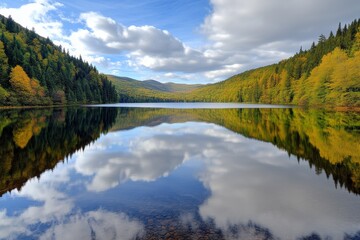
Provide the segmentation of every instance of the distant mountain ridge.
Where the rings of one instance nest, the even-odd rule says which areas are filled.
[[[201,87],[205,85],[197,84],[182,84],[167,82],[169,83],[162,83],[155,80],[146,80],[142,81],[126,77],[122,77],[111,75],[107,75],[107,78],[110,80],[117,90],[120,96],[120,102],[136,102],[143,101],[147,102],[152,101],[172,101],[172,96],[174,93],[179,94],[183,94]]]

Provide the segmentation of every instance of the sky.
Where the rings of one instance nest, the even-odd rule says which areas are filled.
[[[0,3],[0,14],[7,16],[11,15],[15,21],[30,29],[34,28],[37,33],[44,37],[48,37],[57,44],[69,49],[70,54],[80,56],[94,65],[103,73],[129,77],[141,80],[153,79],[162,82],[195,83],[211,83],[223,80],[231,76],[253,68],[275,63],[298,52],[301,46],[306,50],[322,34],[328,35],[332,31],[336,32],[339,22],[344,25],[360,17],[360,2],[356,0],[234,0],[137,0],[95,0],[89,1],[79,0],[3,0]]]

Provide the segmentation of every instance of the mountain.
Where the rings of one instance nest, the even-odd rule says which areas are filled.
[[[188,84],[166,83],[161,83],[157,81],[153,80],[149,80],[141,81],[130,78],[124,77],[119,77],[111,75],[107,75],[108,78],[116,88],[120,96],[120,102],[139,102],[143,101],[147,102],[152,101],[174,101],[173,98],[174,94],[183,94],[203,86],[199,84]]]
[[[61,47],[54,44],[50,40],[37,35],[34,31],[24,28],[15,22],[11,17],[7,18],[0,15],[0,105],[42,105],[65,104],[88,103],[97,103],[116,102],[118,98],[115,88],[105,75],[99,74],[95,67],[83,61],[81,57],[77,58],[72,56]]]
[[[224,81],[213,84],[204,85],[182,93],[173,92],[164,94],[162,92],[149,90],[145,91],[139,91],[140,97],[131,98],[131,101],[192,101],[215,102],[237,102],[256,103],[279,104],[290,104],[308,106],[354,107],[360,107],[360,20],[355,20],[349,25],[339,26],[335,35],[332,31],[327,38],[321,34],[316,45],[314,42],[309,50],[302,49],[292,57],[275,64],[248,71],[231,77]],[[120,90],[120,94],[125,95],[119,100],[126,101],[127,92]]]

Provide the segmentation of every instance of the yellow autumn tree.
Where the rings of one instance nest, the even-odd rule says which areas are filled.
[[[32,89],[32,93],[34,93],[37,95],[35,96],[43,97],[45,96],[45,92],[44,88],[40,85],[40,82],[36,79],[31,79],[30,84]]]
[[[44,99],[45,95],[45,89],[41,86],[39,81],[35,79],[30,79],[28,75],[26,73],[21,66],[17,65],[17,66],[13,68],[10,74],[10,82],[12,89],[16,94],[19,101],[25,104],[40,104],[41,99],[46,100]]]
[[[10,74],[10,83],[13,90],[21,97],[28,97],[34,94],[31,84],[31,80],[21,66],[17,65],[12,70]]]

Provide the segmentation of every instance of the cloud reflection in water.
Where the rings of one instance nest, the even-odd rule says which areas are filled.
[[[116,186],[129,180],[134,181],[153,181],[162,176],[166,176],[186,161],[200,158],[204,163],[204,168],[200,175],[199,179],[211,192],[211,196],[200,207],[200,215],[205,219],[214,219],[216,226],[226,231],[232,225],[246,226],[250,221],[270,229],[275,235],[285,239],[308,235],[315,232],[323,236],[335,236],[339,238],[343,237],[344,232],[353,233],[359,230],[358,222],[355,216],[360,216],[360,206],[355,196],[346,194],[344,189],[334,189],[333,184],[327,180],[324,174],[320,176],[315,175],[305,163],[298,164],[294,156],[290,158],[287,153],[276,148],[271,144],[245,138],[213,124],[195,123],[186,123],[173,125],[165,124],[152,128],[132,129],[134,136],[125,146],[115,146],[116,139],[127,133],[111,133],[94,145],[99,144],[107,138],[107,142],[115,142],[106,149],[100,150],[92,147],[78,156],[75,168],[81,173],[93,176],[88,189],[94,191],[102,191]]]

